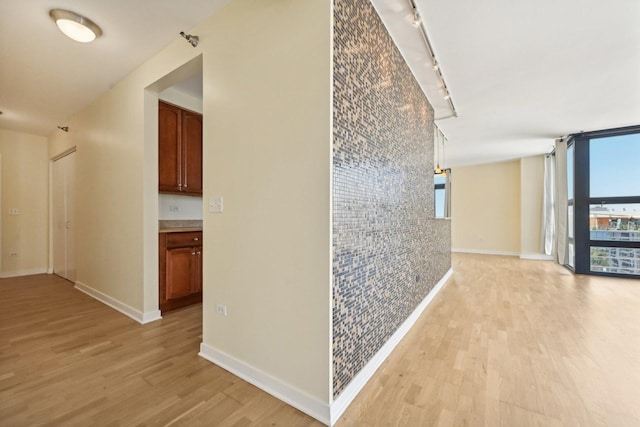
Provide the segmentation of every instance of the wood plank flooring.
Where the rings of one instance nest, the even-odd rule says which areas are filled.
[[[640,427],[640,280],[574,275],[552,262],[523,260],[517,258],[453,253],[454,275],[411,330],[346,411],[337,426],[587,426]]]
[[[201,339],[202,308],[200,304],[168,313],[162,320],[142,325],[75,290],[70,282],[50,274],[0,280],[0,426],[62,425],[67,426],[158,426],[173,425],[196,426],[322,426],[322,424],[211,363],[197,356]]]
[[[640,281],[574,275],[551,262],[522,260],[512,257],[454,254],[454,275],[335,426],[640,426]],[[199,426],[321,426],[318,422],[196,355],[201,337],[201,305],[167,314],[161,321],[141,325],[77,291],[68,282],[54,276],[40,275],[0,280],[0,426],[60,425],[85,426],[149,426],[172,425]]]

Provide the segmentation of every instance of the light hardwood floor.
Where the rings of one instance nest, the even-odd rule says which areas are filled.
[[[320,423],[211,363],[197,356],[201,339],[202,308],[200,304],[169,313],[161,320],[143,326],[74,289],[72,284],[55,276],[40,275],[0,281],[0,426],[64,425],[77,426],[157,426],[172,425],[195,426],[323,426]]]
[[[454,275],[411,330],[344,414],[338,426],[587,426],[640,427],[640,280],[576,276],[552,262],[523,260],[517,258],[464,254],[453,254]]]
[[[338,422],[336,426],[640,426],[640,281],[577,276],[550,262],[521,260],[510,257],[454,254],[454,275]],[[55,425],[317,426],[321,424],[196,355],[201,338],[201,306],[194,306],[166,315],[163,320],[142,326],[72,288],[71,284],[54,276],[42,275],[0,280],[0,426]]]

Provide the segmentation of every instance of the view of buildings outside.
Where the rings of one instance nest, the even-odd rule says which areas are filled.
[[[590,239],[604,241],[627,241],[640,242],[640,204],[626,204],[622,205],[610,205],[606,206],[590,205]],[[634,248],[602,247],[592,246],[590,250],[591,260],[591,271],[640,275],[640,249]]]
[[[598,205],[590,204],[589,215],[590,239],[593,243],[590,249],[591,271],[600,272],[640,275],[640,203],[610,204],[603,203]],[[640,133],[617,136],[592,139],[590,143],[590,195],[591,199],[617,197],[640,198]],[[639,242],[631,247],[619,247],[599,246],[593,241],[624,242]]]

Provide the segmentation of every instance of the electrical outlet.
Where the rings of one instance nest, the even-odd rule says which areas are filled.
[[[9,208],[9,215],[19,215],[20,213],[20,212],[19,208]]]
[[[225,317],[227,316],[227,306],[224,304],[216,304],[216,311],[218,315]]]
[[[219,196],[215,196],[217,197],[210,198],[209,201],[209,212],[214,213],[222,213],[223,211],[223,197]]]
[[[18,257],[18,253],[16,252],[10,252],[9,255],[9,257]]]
[[[169,208],[170,212],[179,212],[180,210],[180,209],[179,205],[170,205]]]

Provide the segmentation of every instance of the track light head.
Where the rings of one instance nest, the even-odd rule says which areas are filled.
[[[417,9],[414,8],[413,13],[412,25],[417,28],[421,25],[422,20],[421,17],[418,12]]]
[[[191,44],[194,48],[198,46],[199,41],[199,37],[188,34],[187,34],[184,32],[180,32],[179,34],[184,38],[185,38],[187,42]]]

